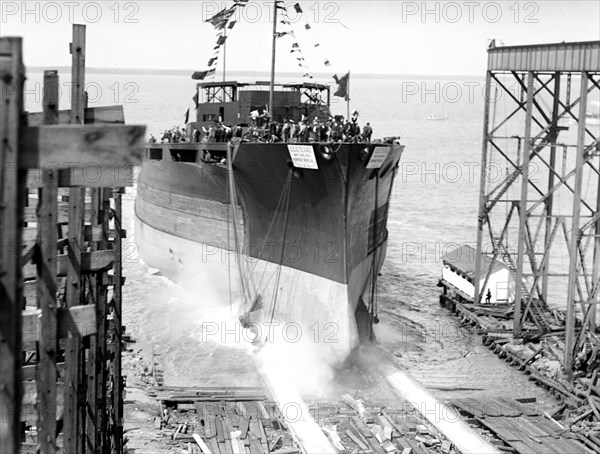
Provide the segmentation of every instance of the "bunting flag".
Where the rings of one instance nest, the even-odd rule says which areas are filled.
[[[289,34],[291,32],[286,31],[284,32],[276,32],[275,34],[275,38],[280,38],[284,36]]]
[[[308,23],[306,24],[305,25],[305,29],[310,30],[311,28],[311,27]]]
[[[232,16],[235,12],[236,5],[238,4],[234,4],[231,8],[225,9],[220,11],[210,18],[205,21],[212,24],[216,29],[220,30],[224,29],[227,23]]]
[[[337,90],[334,94],[334,96],[341,97],[345,98],[346,101],[349,101],[348,85],[349,81],[350,73],[349,71],[348,73],[340,78],[336,75],[333,76],[338,86]]]
[[[233,29],[233,28],[237,22],[235,21],[237,20],[234,20],[230,22],[228,26],[229,29]]]
[[[324,64],[326,67],[330,67],[331,65],[330,61],[327,59],[325,59]]]
[[[214,75],[216,70],[213,67],[213,69],[202,71],[197,71],[193,73],[192,78],[194,80],[204,80],[206,77]]]
[[[192,99],[193,99],[196,111],[198,109],[199,99],[199,95],[197,90],[196,92]]]
[[[296,13],[301,14],[303,13],[303,11],[300,6],[299,3],[296,3],[294,6],[294,8],[296,12]]]
[[[218,57],[216,56],[214,57],[213,57],[208,61],[207,66],[210,67],[214,64],[213,63],[217,61]]]
[[[189,120],[189,117],[190,109],[188,108],[185,114],[185,117],[184,124],[188,125],[187,124]]]
[[[227,38],[228,37],[224,35],[220,35],[217,41],[217,46],[222,46],[225,42]]]

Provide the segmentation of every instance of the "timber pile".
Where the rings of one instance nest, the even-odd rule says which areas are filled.
[[[443,435],[432,426],[410,405],[403,406],[395,409],[372,406],[367,402],[360,399],[355,399],[348,395],[344,395],[341,402],[314,403],[310,406],[313,416],[338,452],[355,453],[374,453],[378,454],[395,453],[408,454],[447,453],[456,453],[460,452]]]
[[[215,453],[264,454],[268,453],[291,454],[303,452],[294,440],[287,427],[286,417],[276,403],[268,399],[262,388],[243,387],[231,388],[202,387],[196,388],[159,387],[150,389],[148,393],[161,403],[161,416],[155,418],[155,428],[169,445],[184,452],[198,454],[205,452]],[[435,453],[456,454],[460,452],[432,426],[427,423],[412,406],[396,409],[387,409],[371,406],[367,402],[344,395],[340,402],[313,402],[309,407],[312,415],[337,451],[341,453],[412,454],[424,454]],[[292,420],[297,416],[291,411],[288,417]]]
[[[523,340],[514,341],[512,334],[512,313],[509,307],[499,306],[481,306],[453,301],[449,301],[464,324],[472,326],[483,335],[483,343],[502,358],[528,375],[530,379],[546,389],[558,398],[564,405],[552,416],[557,419],[568,429],[577,435],[583,444],[600,453],[600,386],[598,372],[600,368],[600,339],[598,335],[588,330],[581,330],[576,342],[575,372],[573,382],[569,382],[564,374],[563,361],[565,356],[564,329],[565,313],[555,309],[538,312],[537,317],[544,317],[544,323],[553,330],[545,334],[539,331],[537,324],[525,322]]]
[[[467,398],[455,399],[451,402],[463,415],[472,418],[470,422],[474,425],[486,429],[504,442],[507,445],[499,448],[503,451],[521,454],[552,453],[595,453],[594,448],[590,448],[578,433],[571,432],[545,412],[541,411],[535,402],[535,398],[514,400],[500,397],[490,397],[492,398],[474,399]]]
[[[269,402],[262,388],[243,387],[235,388],[217,388],[213,387],[191,388],[159,387],[149,391],[150,395],[160,401],[162,415],[155,419],[155,426],[165,438],[171,438],[167,442],[175,447],[185,448],[183,452],[223,454],[269,453],[290,454],[301,452],[293,440],[283,420],[283,416],[276,404]]]

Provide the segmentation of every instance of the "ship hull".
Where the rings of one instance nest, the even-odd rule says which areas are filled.
[[[344,359],[365,335],[364,319],[357,322],[357,313],[366,314],[362,301],[368,304],[373,278],[383,263],[387,239],[386,220],[393,179],[401,152],[401,146],[390,146],[385,160],[375,169],[366,168],[370,157],[362,144],[345,144],[335,150],[335,157],[320,152],[320,145],[312,144],[318,169],[302,169],[292,165],[286,144],[252,144],[237,145],[233,151],[233,166],[200,162],[178,162],[180,155],[172,145],[162,145],[161,159],[147,160],[142,165],[136,202],[136,238],[143,261],[175,280],[197,287],[200,295],[208,286],[227,302],[229,291],[237,299],[253,299],[257,294],[259,303],[246,318],[263,334],[269,331],[268,323],[272,323],[271,339],[299,336],[305,340],[323,344],[333,357]],[[232,209],[227,176],[231,174],[237,199],[236,210]],[[185,148],[196,148],[201,154],[206,144],[187,144]],[[374,146],[366,149],[373,154]]]

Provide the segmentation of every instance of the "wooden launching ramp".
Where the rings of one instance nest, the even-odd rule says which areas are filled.
[[[492,437],[482,437],[477,430],[469,426],[454,409],[439,402],[406,374],[391,366],[378,370],[389,385],[385,394],[398,394],[402,398],[375,404],[368,400],[346,394],[334,401],[319,400],[307,402],[282,379],[260,373],[264,383],[264,387],[163,387],[159,366],[153,369],[157,385],[148,393],[160,402],[160,415],[155,418],[154,427],[162,435],[163,445],[184,448],[190,453],[237,454],[292,453],[377,453],[425,454],[432,453],[500,453],[490,439],[502,447],[506,444]]]

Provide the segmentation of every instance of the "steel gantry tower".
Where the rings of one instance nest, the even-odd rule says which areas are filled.
[[[525,325],[544,332],[552,329],[554,321],[545,316],[543,309],[548,306],[566,309],[565,326],[565,369],[568,375],[572,374],[575,353],[587,330],[595,331],[598,320],[600,257],[600,103],[600,41],[522,46],[496,47],[493,41],[488,50],[488,67],[486,76],[483,145],[476,264],[475,294],[477,304],[482,300],[489,277],[482,275],[482,254],[504,262],[514,274],[514,338],[520,338]],[[563,323],[554,312],[555,321]]]

